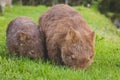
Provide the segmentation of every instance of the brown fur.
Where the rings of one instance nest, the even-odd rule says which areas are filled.
[[[27,56],[31,58],[40,58],[44,56],[44,51],[43,44],[42,40],[43,42],[43,37],[41,33],[40,33],[38,28],[34,22],[33,21],[33,20],[27,17],[19,17],[15,19],[10,22],[7,29],[7,44],[9,52],[13,55],[20,56]]]
[[[88,67],[91,63],[94,55],[94,33],[89,26],[82,17],[77,11],[68,6],[63,4],[59,4],[59,5],[54,6],[40,17],[39,23],[42,28],[43,31],[45,35],[46,40],[46,44],[48,52],[48,55],[50,59],[55,61],[57,63],[62,63],[62,62],[67,65],[74,68],[80,68],[80,69]]]

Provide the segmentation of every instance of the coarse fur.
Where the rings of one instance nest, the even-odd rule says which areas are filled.
[[[95,38],[95,33],[93,31],[82,17],[77,11],[67,5],[61,4],[54,6],[41,16],[39,20],[39,26],[41,26],[42,30],[43,31],[45,36],[44,35],[46,42],[47,49],[48,51],[48,55],[50,59],[55,61],[57,63],[63,63],[73,68],[78,69],[83,69],[87,67],[92,63],[93,57],[95,53],[94,50]]]
[[[27,17],[21,16],[23,17],[19,17],[11,21],[8,26],[7,31],[7,41],[6,39],[7,43],[7,46],[9,51],[12,55],[21,56],[27,56],[31,58],[40,58],[44,57],[44,52],[43,41],[42,43],[43,39],[43,36],[41,32],[41,30],[40,32],[37,26],[33,21],[33,20]]]

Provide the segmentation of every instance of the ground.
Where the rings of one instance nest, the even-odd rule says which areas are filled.
[[[40,59],[38,60],[32,60],[28,58],[20,57],[14,57],[9,55],[7,50],[6,43],[6,29],[9,22],[16,17],[21,16],[27,16],[31,18],[37,23],[38,23],[38,17],[48,9],[50,7],[40,6],[33,7],[27,6],[13,6],[13,8],[8,8],[8,7],[5,9],[4,16],[0,16],[0,79],[3,80],[48,80],[120,80],[120,38],[119,34],[120,34],[112,23],[103,15],[98,12],[96,8],[86,8],[81,6],[73,7],[77,10],[78,10],[92,28],[95,31],[96,35],[96,44],[95,48],[96,54],[94,58],[94,62],[93,63],[90,67],[85,70],[75,70],[70,68],[66,66],[56,65],[53,63],[48,62],[50,61],[45,61]]]

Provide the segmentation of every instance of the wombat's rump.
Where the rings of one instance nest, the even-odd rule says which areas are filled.
[[[95,41],[94,37],[94,33],[87,23],[86,22],[78,12],[72,8],[67,5],[61,4],[54,6],[45,13],[40,17],[39,24],[41,26],[43,33],[44,31],[45,37],[44,35],[46,42],[47,49],[48,51],[48,55],[50,59],[55,61],[57,63],[63,63],[69,66],[77,69],[78,68],[83,69],[81,68],[85,68],[91,64],[94,54],[94,41]]]
[[[19,17],[15,19],[10,22],[7,29],[7,46],[9,51],[12,55],[21,56],[27,56],[31,58],[42,58],[44,55],[43,41],[42,33],[40,32],[39,32],[38,28],[34,22],[33,21],[33,20],[27,17]]]

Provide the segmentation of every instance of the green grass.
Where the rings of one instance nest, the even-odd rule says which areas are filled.
[[[85,70],[74,70],[69,68],[65,66],[56,65],[53,63],[48,62],[50,61],[45,61],[40,59],[38,60],[30,60],[29,58],[19,57],[14,57],[9,55],[6,46],[6,29],[9,22],[16,17],[21,16],[26,16],[31,17],[37,24],[38,22],[38,17],[47,10],[48,10],[48,7],[42,6],[33,7],[27,6],[15,6],[11,9],[12,8],[6,8],[5,13],[4,11],[4,16],[0,16],[0,80],[120,80],[120,38],[117,33],[118,33],[116,28],[115,27],[104,15],[100,14],[97,10],[83,7],[81,6],[73,7],[77,10],[78,10],[85,19],[96,33],[96,48],[95,46],[96,53],[93,64],[88,68]]]

